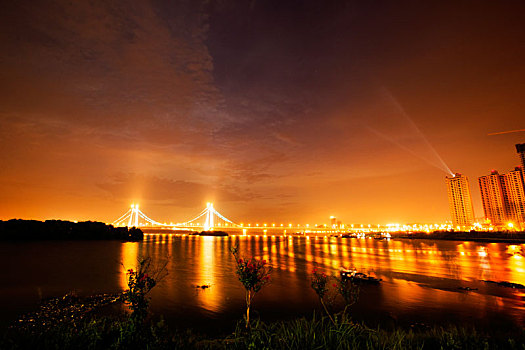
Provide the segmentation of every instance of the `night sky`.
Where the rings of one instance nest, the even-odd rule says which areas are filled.
[[[196,1],[1,1],[0,15],[0,219],[22,218],[114,221],[135,201],[153,220],[180,222],[197,215],[210,200],[219,211],[236,222],[321,223],[333,214],[347,223],[440,222],[450,219],[444,178],[450,170],[469,176],[477,217],[483,216],[476,178],[495,169],[505,173],[520,163],[513,144],[525,142],[525,131],[495,135],[487,134],[525,128],[525,1]]]

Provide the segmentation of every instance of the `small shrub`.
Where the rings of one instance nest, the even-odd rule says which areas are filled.
[[[255,295],[265,285],[270,282],[270,274],[272,267],[266,260],[254,259],[256,258],[246,259],[239,256],[238,247],[233,247],[231,250],[236,262],[236,272],[240,281],[243,285],[246,291],[245,299],[246,303],[246,313],[245,318],[246,324],[246,328],[248,328],[250,323],[250,309],[251,303]]]
[[[128,283],[128,288],[122,295],[124,302],[132,312],[131,319],[137,323],[142,323],[146,317],[149,303],[147,295],[155,285],[167,275],[166,266],[167,262],[159,268],[153,267],[151,258],[148,258],[139,260],[136,269],[127,269]]]
[[[332,313],[333,305],[338,295],[340,295],[345,303],[345,307],[340,316],[342,322],[346,322],[347,312],[348,308],[358,301],[360,290],[358,285],[350,280],[342,277],[329,276],[325,273],[320,271],[316,268],[314,268],[311,277],[311,286],[317,295],[327,315],[334,325],[337,324],[337,314]]]
[[[359,298],[360,290],[359,284],[354,282],[347,278],[341,276],[333,278],[336,280],[335,287],[338,293],[342,298],[345,304],[345,307],[342,313],[343,318],[346,317],[347,309],[353,305],[357,302]]]
[[[335,322],[326,304],[331,307],[335,298],[333,294],[330,294],[329,285],[329,277],[326,273],[318,271],[315,267],[312,272],[311,281],[311,286],[317,295],[321,304],[330,320],[335,324]]]

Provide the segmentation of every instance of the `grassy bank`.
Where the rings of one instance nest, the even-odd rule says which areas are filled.
[[[415,330],[398,328],[391,330],[369,328],[365,325],[339,320],[335,326],[327,317],[302,318],[290,321],[282,321],[271,323],[257,323],[248,332],[244,327],[244,323],[240,322],[234,331],[221,337],[209,337],[204,334],[205,330],[171,330],[162,322],[137,325],[122,314],[120,317],[90,317],[48,325],[40,325],[32,328],[16,327],[8,329],[1,340],[0,348],[5,349],[525,349],[525,332],[521,331],[505,334],[480,333],[473,329],[450,327],[442,328],[438,327]]]

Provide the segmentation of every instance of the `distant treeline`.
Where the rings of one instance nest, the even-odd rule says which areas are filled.
[[[435,231],[430,233],[419,232],[415,233],[411,233],[393,234],[394,237],[403,238],[426,239],[456,240],[487,242],[507,242],[516,243],[521,241],[525,242],[525,232],[494,231],[472,231],[468,232],[460,231]]]
[[[110,240],[139,241],[143,240],[143,233],[139,228],[115,227],[99,222],[94,222],[90,221],[77,223],[68,221],[54,220],[41,221],[31,220],[12,219],[8,221],[0,221],[0,240]]]

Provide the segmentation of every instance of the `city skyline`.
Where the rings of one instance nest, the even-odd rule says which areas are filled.
[[[133,203],[138,203],[160,222],[192,217],[208,202],[220,203],[221,213],[247,221],[326,222],[331,215],[343,222],[378,223],[444,222],[450,220],[444,176],[459,172],[471,178],[473,209],[478,218],[483,216],[482,200],[474,180],[495,168],[504,174],[520,164],[513,145],[525,142],[523,118],[525,86],[524,3],[513,1],[471,4],[394,2],[377,4],[347,1],[262,2],[148,1],[136,3],[72,3],[60,0],[53,2],[6,2],[0,6],[0,78],[0,162],[0,218],[92,220],[111,222]]]

